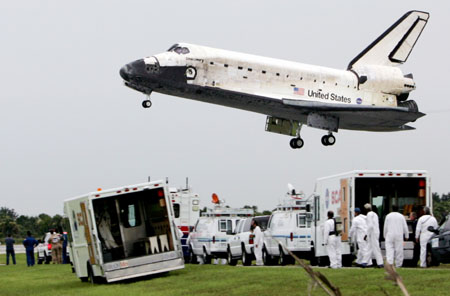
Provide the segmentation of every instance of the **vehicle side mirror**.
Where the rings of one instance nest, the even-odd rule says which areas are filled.
[[[311,212],[311,205],[309,204],[306,205],[306,210],[307,212]]]
[[[226,234],[229,235],[231,235],[236,234],[231,230],[227,230]]]
[[[440,233],[439,232],[439,230],[438,229],[434,229],[433,226],[430,226],[426,229],[429,229],[427,230],[436,234]]]

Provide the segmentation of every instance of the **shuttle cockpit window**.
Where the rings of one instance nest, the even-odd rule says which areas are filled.
[[[186,54],[190,53],[189,49],[186,47],[182,47],[177,44],[176,44],[171,47],[170,47],[168,51],[170,52],[174,52],[178,54]]]

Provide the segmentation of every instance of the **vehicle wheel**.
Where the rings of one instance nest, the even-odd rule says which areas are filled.
[[[242,264],[245,266],[250,266],[252,262],[250,254],[247,254],[245,250],[245,247],[242,247]]]
[[[206,250],[204,248],[203,254],[203,258],[204,264],[211,264],[211,256],[207,254]]]
[[[80,277],[81,282],[88,282],[89,280],[89,278],[87,277]]]
[[[327,135],[327,145],[331,145],[330,146],[335,144],[336,140],[336,139],[333,135],[329,135],[328,137]]]
[[[264,247],[263,249],[263,261],[264,265],[268,266],[271,265],[271,261],[270,256],[267,252],[267,251]]]
[[[236,266],[237,264],[237,259],[233,259],[230,249],[229,248],[227,252],[228,254],[228,264],[231,266]]]
[[[197,257],[192,250],[192,248],[189,248],[189,259],[188,263],[193,264],[198,264],[198,260]]]
[[[44,259],[43,258],[38,258],[37,263],[37,264],[41,265],[43,263]]]
[[[291,142],[289,143],[291,148],[294,149],[296,149],[295,140],[297,139],[293,138],[289,141]]]
[[[142,106],[145,108],[150,108],[152,106],[152,102],[149,100],[145,100],[142,102]]]
[[[328,256],[320,256],[322,257],[318,257],[318,264],[320,267],[324,267],[329,265],[329,261]]]
[[[351,267],[352,265],[352,263],[354,259],[353,255],[349,254],[350,255],[342,255],[342,265],[345,267]]]
[[[299,149],[303,147],[304,143],[303,139],[299,138],[295,138],[295,144],[297,149]]]
[[[430,246],[427,246],[427,254],[426,259],[427,267],[435,266],[439,266],[440,264],[439,260],[433,255],[432,251]]]
[[[45,264],[49,264],[51,262],[52,258],[51,256],[45,256]]]
[[[324,146],[328,146],[327,137],[329,136],[325,135],[321,138],[321,142]]]
[[[317,266],[318,262],[317,264],[317,257],[315,257],[315,253],[314,249],[312,249],[309,254],[309,258],[308,258],[310,262],[310,265],[313,266]]]

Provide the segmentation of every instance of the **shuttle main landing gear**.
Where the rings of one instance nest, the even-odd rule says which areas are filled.
[[[297,129],[296,133],[297,137],[290,140],[290,147],[293,149],[298,149],[303,147],[304,143],[303,139],[300,136],[300,132],[302,125],[303,124],[300,124]]]
[[[322,144],[325,146],[331,146],[335,144],[336,140],[334,136],[333,136],[331,132],[327,135],[324,135],[321,139]]]
[[[146,101],[145,99],[142,103],[142,106],[145,108],[150,108],[152,105],[152,103],[150,99],[150,93],[148,94],[147,95]]]

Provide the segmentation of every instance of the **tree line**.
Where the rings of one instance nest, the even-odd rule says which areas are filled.
[[[66,219],[62,216],[57,214],[53,216],[43,213],[36,216],[19,215],[15,210],[5,207],[0,207],[0,241],[4,242],[4,238],[10,233],[14,238],[18,239],[25,238],[27,231],[30,231],[36,239],[43,237],[45,233],[49,231],[49,229],[55,229],[61,231]]]

